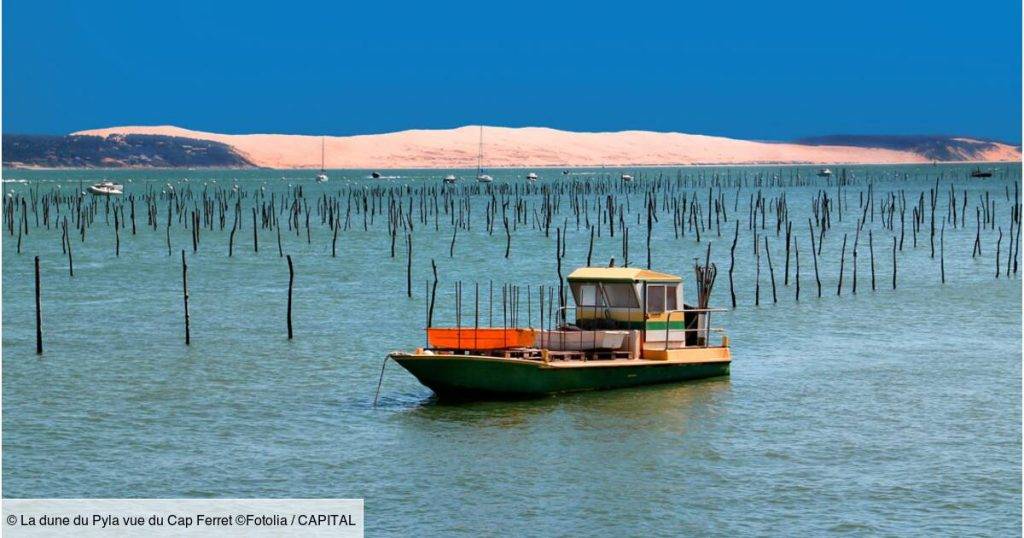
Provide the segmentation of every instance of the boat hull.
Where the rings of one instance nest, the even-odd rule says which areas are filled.
[[[676,382],[730,375],[730,361],[679,362],[632,360],[590,361],[575,366],[558,365],[532,360],[505,359],[492,357],[457,355],[421,355],[396,353],[389,356],[440,397],[451,398],[508,398],[537,396],[556,393],[610,389]]]

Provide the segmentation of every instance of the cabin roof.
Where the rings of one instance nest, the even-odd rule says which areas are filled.
[[[655,282],[681,282],[682,279],[678,276],[646,269],[622,267],[598,268],[590,267],[576,269],[568,277],[569,281],[601,281],[634,282],[644,281]]]

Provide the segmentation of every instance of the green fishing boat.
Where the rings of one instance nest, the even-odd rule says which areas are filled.
[[[580,268],[569,275],[568,281],[575,307],[559,307],[546,328],[542,318],[540,328],[500,327],[443,327],[427,329],[428,347],[409,352],[394,352],[388,356],[441,397],[472,398],[510,398],[676,382],[729,375],[731,359],[728,337],[710,326],[710,315],[717,310],[706,307],[714,277],[714,269],[697,266],[698,288],[697,307],[684,304],[682,279],[674,275],[636,268]],[[712,334],[721,336],[716,346],[711,343]]]

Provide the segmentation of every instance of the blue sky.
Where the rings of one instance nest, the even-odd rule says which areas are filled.
[[[921,1],[777,2],[410,2],[112,1],[8,0],[3,3],[3,133],[56,133],[123,124],[173,124],[195,129],[234,133],[257,132],[347,134],[479,124],[514,126],[539,125],[571,130],[647,129],[778,140],[818,134],[964,134],[1020,142],[1021,123],[1021,5],[1019,0],[978,0],[967,3]]]

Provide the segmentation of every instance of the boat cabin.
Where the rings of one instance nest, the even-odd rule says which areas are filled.
[[[645,269],[623,267],[596,268],[579,268],[569,275],[568,280],[575,302],[576,325],[582,330],[640,330],[645,347],[652,344],[663,349],[670,349],[703,344],[707,333],[697,329],[706,327],[706,313],[685,305],[682,279],[678,276]]]

